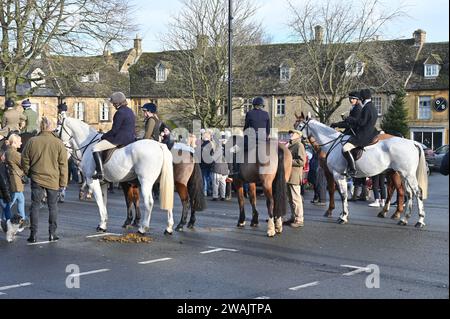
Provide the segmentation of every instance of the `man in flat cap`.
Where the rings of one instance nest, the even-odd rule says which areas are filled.
[[[102,135],[100,142],[93,146],[93,155],[96,166],[96,173],[91,178],[96,179],[103,180],[103,165],[100,152],[106,150],[114,148],[120,145],[125,146],[135,141],[136,140],[135,131],[135,116],[132,110],[128,106],[126,96],[121,92],[116,92],[111,95],[110,100],[116,110],[113,119],[113,124],[111,130]]]

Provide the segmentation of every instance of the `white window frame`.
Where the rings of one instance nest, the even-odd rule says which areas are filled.
[[[101,102],[99,106],[99,118],[100,122],[106,122],[110,121],[110,107],[108,103],[106,102]]]
[[[167,78],[167,69],[162,63],[158,63],[158,64],[155,68],[156,73],[156,77],[155,79],[157,83],[162,83],[166,82]]]
[[[353,54],[345,61],[346,75],[349,77],[359,77],[363,75],[364,73],[365,67],[365,63],[364,63],[360,61],[356,58],[355,54]]]
[[[243,102],[241,112],[242,116],[245,116],[251,109],[252,111],[252,99],[250,98],[246,98],[248,99],[243,99]]]
[[[432,107],[431,105],[432,101],[432,97],[430,96],[419,96],[418,101],[418,106],[417,119],[420,120],[431,120],[432,118]],[[426,99],[429,99],[428,103],[428,107],[425,107],[424,103]]]
[[[378,116],[379,117],[381,117],[383,114],[383,102],[381,97],[374,97],[372,98],[373,104],[377,110]]]
[[[286,115],[286,98],[280,98],[276,100],[276,116],[278,117],[282,117]]]
[[[284,65],[280,67],[280,81],[283,82],[289,82],[291,78],[291,68],[289,68],[289,67]]]
[[[79,81],[82,83],[99,83],[100,79],[99,76],[99,72],[94,72],[96,73],[87,74],[80,76]]]
[[[440,70],[439,65],[435,64],[425,64],[424,71],[424,76],[427,78],[432,78],[437,77],[439,76],[439,72]]]
[[[5,87],[5,78],[4,77],[0,77],[0,87],[3,88]]]
[[[44,87],[46,87],[45,73],[39,68],[36,68],[30,75],[30,82],[31,88]],[[40,80],[35,80],[33,79],[38,79]],[[38,78],[43,78],[41,79]]]
[[[433,128],[415,127],[411,127],[410,130],[410,139],[413,140],[414,140],[414,133],[430,133],[428,132],[435,133],[442,133],[442,145],[438,146],[435,146],[434,143],[434,139],[431,140],[433,150],[443,145],[445,145],[447,136],[446,138],[446,130],[443,128]]]
[[[78,119],[82,121],[85,121],[85,103],[83,102],[75,102],[74,105],[74,116],[77,120]]]

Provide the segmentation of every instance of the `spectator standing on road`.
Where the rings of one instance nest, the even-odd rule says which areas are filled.
[[[38,222],[40,204],[45,194],[47,195],[47,202],[49,210],[49,241],[54,241],[59,239],[56,234],[58,209],[57,200],[57,195],[60,188],[67,186],[68,174],[68,165],[67,152],[64,145],[61,140],[52,133],[55,128],[53,120],[43,116],[40,125],[40,133],[38,136],[31,138],[25,146],[22,155],[22,167],[25,174],[31,178],[31,193],[32,201],[30,221],[31,223],[31,232],[27,242],[34,243],[37,241]]]
[[[385,174],[378,174],[380,175],[373,176],[372,179],[372,188],[374,195],[374,202],[369,204],[368,206],[371,207],[384,207],[386,198],[386,179]]]
[[[288,182],[287,183],[288,189],[287,193],[289,202],[291,209],[291,219],[285,222],[294,228],[303,227],[304,223],[303,204],[303,200],[301,194],[301,186],[303,178],[303,167],[306,161],[306,153],[305,148],[301,140],[302,133],[297,130],[289,130],[290,140],[288,147],[289,150],[292,154],[293,159],[292,164],[292,171]]]
[[[223,147],[221,143],[216,146],[213,157],[214,161],[211,169],[212,173],[212,191],[213,201],[221,200],[224,201],[226,196],[226,179],[229,173],[228,165],[225,161]]]
[[[201,154],[201,160],[200,167],[202,172],[203,180],[203,187],[204,195],[207,196],[211,194],[210,189],[211,179],[212,157],[211,159],[213,147],[211,141],[211,136],[210,132],[206,131],[202,135]]]
[[[10,206],[12,207],[15,203],[17,201],[18,212],[22,219],[26,222],[25,208],[24,185],[22,181],[23,176],[25,175],[22,169],[21,162],[21,154],[17,150],[21,147],[22,143],[20,135],[13,134],[8,138],[9,144],[8,148],[5,154],[6,162],[8,166],[9,180],[9,184],[12,198]]]

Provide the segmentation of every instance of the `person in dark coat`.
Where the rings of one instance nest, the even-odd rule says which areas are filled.
[[[253,109],[246,114],[244,129],[244,131],[250,128],[253,128],[257,138],[262,140],[268,137],[270,133],[270,120],[268,112],[261,109],[264,107],[264,99],[261,97],[257,97],[252,101]],[[247,134],[249,135],[254,132],[248,132]],[[264,136],[257,136],[262,133]],[[258,130],[262,129],[262,131]]]
[[[96,173],[91,178],[96,179],[103,180],[103,164],[101,158],[100,152],[106,150],[114,148],[120,145],[125,146],[136,141],[135,130],[135,116],[132,110],[127,106],[128,104],[125,95],[121,92],[116,92],[111,95],[110,101],[117,110],[113,118],[113,124],[111,130],[102,135],[100,142],[93,147],[93,155],[96,166]]]
[[[355,118],[359,118],[361,114],[362,110],[360,94],[356,91],[353,91],[349,93],[349,100],[351,104],[351,108],[349,114],[349,116]],[[344,119],[343,121],[336,123],[334,123],[334,127],[342,128],[346,128],[343,134],[348,135],[354,135],[354,134],[351,127],[349,123]]]
[[[162,124],[161,120],[157,117],[157,106],[153,103],[145,103],[142,107],[144,114],[144,135],[143,139],[152,139],[156,141],[159,141],[160,134],[161,130],[160,129]]]
[[[213,201],[221,200],[224,201],[226,196],[226,179],[228,175],[229,171],[228,169],[228,165],[225,160],[224,155],[224,151],[222,143],[217,143],[214,151],[213,158],[213,163],[211,168],[212,182],[212,191]]]
[[[347,172],[349,176],[354,177],[356,173],[355,161],[350,151],[355,148],[360,147],[364,147],[370,144],[374,138],[378,133],[375,127],[378,116],[378,112],[372,103],[371,97],[371,93],[369,89],[364,89],[360,91],[360,96],[363,103],[362,106],[362,110],[359,117],[355,117],[349,116],[344,120],[355,133],[355,135],[351,137],[343,147],[343,154],[345,159],[347,160],[348,166]],[[340,123],[333,123],[330,127],[339,127]]]
[[[8,172],[4,158],[3,151],[0,151],[1,156],[0,163],[0,202],[2,209],[2,214],[1,219],[7,221],[11,218],[11,209],[10,204],[12,200],[11,195],[10,189],[9,185]]]

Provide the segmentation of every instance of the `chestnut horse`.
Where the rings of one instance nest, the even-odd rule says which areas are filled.
[[[233,177],[233,183],[238,194],[238,200],[240,211],[237,227],[242,228],[245,226],[245,218],[243,183],[249,183],[249,196],[253,211],[252,214],[251,227],[257,227],[259,223],[258,219],[259,215],[256,206],[256,183],[261,183],[266,197],[266,201],[268,212],[268,225],[267,234],[269,238],[282,233],[282,218],[286,212],[287,182],[290,176],[292,168],[292,155],[287,147],[275,140],[271,140],[257,143],[258,147],[254,143],[252,148],[249,144],[248,150],[244,150],[244,137],[240,136],[235,136],[227,142],[226,150],[230,150],[237,145],[241,150],[239,154],[241,157],[239,168],[239,173]],[[230,159],[230,154],[225,155]],[[262,155],[266,156],[265,161]]]

